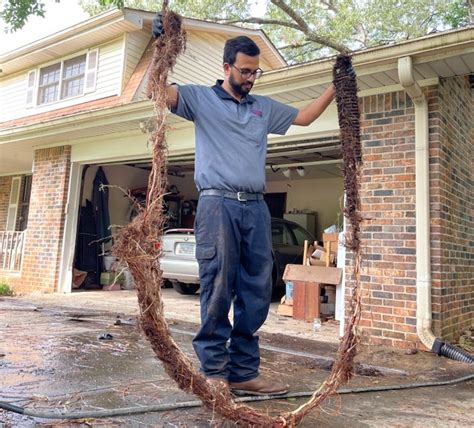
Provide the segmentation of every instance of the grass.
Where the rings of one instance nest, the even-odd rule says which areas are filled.
[[[0,296],[11,296],[13,295],[13,291],[11,287],[6,283],[2,283],[4,282],[0,283]]]

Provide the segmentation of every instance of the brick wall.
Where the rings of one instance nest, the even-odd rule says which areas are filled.
[[[373,344],[403,347],[411,346],[410,342],[416,341],[416,266],[415,247],[416,243],[415,212],[415,140],[414,107],[409,97],[403,91],[388,94],[366,97],[361,100],[361,128],[364,165],[361,182],[361,208],[364,219],[361,230],[364,261],[362,273],[363,295],[362,315],[360,323],[364,333],[364,341]]]
[[[0,231],[4,231],[6,229],[8,210],[10,195],[11,188],[12,176],[2,176],[0,179]]]
[[[430,169],[432,220],[432,240],[433,312],[435,333],[447,340],[453,342],[457,341],[461,333],[474,325],[474,198],[473,177],[474,145],[472,95],[468,77],[458,77],[441,80],[437,91],[433,91],[437,102],[431,114]]]
[[[416,297],[415,134],[414,107],[409,97],[403,91],[389,94],[367,97],[361,100],[361,128],[364,163],[361,188],[361,201],[364,220],[361,231],[364,260],[361,279],[363,288],[361,325],[363,333],[363,342],[404,348],[411,347],[418,343],[416,332]],[[472,166],[473,156],[472,101],[468,78],[441,79],[440,86],[425,88],[429,109],[430,147],[431,239],[433,332],[449,341],[456,341],[463,330],[472,326],[474,317],[474,266],[473,177]]]
[[[52,292],[57,291],[64,224],[64,215],[67,198],[70,168],[70,146],[59,147],[37,150],[35,154],[33,168],[33,176],[27,232],[21,277],[12,279],[15,290],[29,292],[33,291],[40,292]]]

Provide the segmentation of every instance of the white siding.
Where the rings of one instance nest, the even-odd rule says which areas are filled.
[[[0,122],[38,114],[114,95],[118,95],[120,92],[121,80],[123,39],[121,38],[100,46],[91,47],[91,49],[99,48],[99,58],[96,90],[91,93],[46,105],[27,108],[26,102],[27,96],[27,85],[29,72],[33,69],[29,69],[4,79],[0,80],[0,98],[2,103],[0,113]],[[86,53],[86,51],[80,51],[65,58],[59,58],[55,61],[38,65],[38,69],[65,59],[72,58]],[[35,90],[35,99],[38,93]]]
[[[1,102],[0,117],[0,121],[4,121],[16,117],[20,117],[27,114],[26,104],[28,76],[29,71],[20,75],[16,75],[6,80],[0,81],[0,98]],[[28,109],[30,112],[32,109]]]
[[[179,56],[173,72],[169,77],[167,81],[179,84],[186,84],[191,83],[196,84],[211,85],[215,83],[216,79],[221,79],[223,75],[222,62],[223,49],[227,37],[210,33],[198,32],[188,32],[186,48],[185,53]],[[137,99],[146,99],[145,92],[147,77],[141,83]]]
[[[173,72],[169,76],[168,81],[179,84],[190,84],[188,83],[207,85],[213,85],[217,79],[223,79],[223,51],[226,40],[230,37],[213,33],[197,32],[188,32],[186,48],[185,53],[179,56]],[[136,99],[145,99],[146,78],[141,83],[140,90],[140,94]],[[261,57],[260,64],[263,70],[271,70],[271,65]]]
[[[125,69],[122,89],[126,84],[129,80],[131,76],[143,54],[151,38],[150,33],[147,29],[126,34],[125,53],[125,63],[124,65]]]

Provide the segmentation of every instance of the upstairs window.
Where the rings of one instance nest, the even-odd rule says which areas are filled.
[[[85,95],[83,94],[95,91],[96,80],[97,76],[98,54],[98,49],[90,51],[86,54],[35,70],[30,71],[28,75],[28,84],[26,104],[29,107],[37,106],[56,102],[70,98]]]
[[[40,74],[38,88],[38,105],[44,104],[83,94],[86,62],[86,54],[72,59],[40,69]]]
[[[83,94],[86,62],[86,55],[69,60],[64,62],[63,71],[62,86],[61,99],[62,99]]]
[[[38,104],[43,104],[56,101],[58,100],[60,77],[61,64],[56,64],[51,66],[44,68],[40,70],[40,78],[38,90]]]

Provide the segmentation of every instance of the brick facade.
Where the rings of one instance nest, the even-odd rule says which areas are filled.
[[[361,100],[361,129],[364,165],[361,188],[361,207],[364,220],[361,229],[364,258],[361,277],[363,286],[361,326],[365,343],[409,348],[419,341],[416,332],[416,266],[415,127],[414,106],[404,91],[366,97]],[[440,79],[440,85],[424,89],[429,107],[430,151],[431,236],[433,330],[436,335],[452,342],[456,341],[462,331],[472,326],[474,317],[474,244],[474,199],[472,161],[473,157],[472,97],[468,79],[464,77]],[[52,292],[57,291],[70,166],[70,146],[36,150],[35,155],[27,237],[21,276],[10,279],[18,291]],[[0,177],[0,230],[5,227],[11,181],[11,177]],[[350,279],[351,262],[349,254],[347,270]]]
[[[366,97],[361,100],[361,129],[364,165],[361,182],[361,210],[364,219],[361,230],[362,244],[364,255],[362,282],[363,288],[361,326],[364,332],[364,336],[370,343],[394,346],[406,346],[416,339],[416,264],[415,247],[416,243],[415,212],[415,134],[414,107],[409,96],[402,91],[394,93]]]
[[[57,291],[59,279],[60,260],[62,246],[66,204],[68,191],[70,168],[70,146],[59,147],[37,150],[34,157],[32,186],[27,230],[21,275],[15,275],[9,280],[17,291],[30,292],[52,292]]]
[[[361,324],[364,342],[397,347],[410,347],[418,341],[416,333],[416,267],[415,130],[414,107],[408,95],[402,92],[366,97],[361,100],[361,128],[364,163],[361,188],[361,208],[364,220],[361,231],[364,260],[361,279],[363,288]],[[439,87],[432,87],[425,90],[429,107],[430,150],[431,225],[433,288],[433,329],[435,334],[448,340],[456,341],[463,330],[472,326],[474,317],[473,260],[473,231],[472,148],[472,105],[468,78],[449,78],[441,81]]]
[[[474,156],[473,107],[470,83],[466,76],[446,79],[441,79],[438,88],[432,92],[437,103],[433,105],[433,111],[430,117],[430,161],[432,245],[433,313],[435,333],[452,342],[457,341],[461,333],[474,325],[474,177],[473,166]]]

